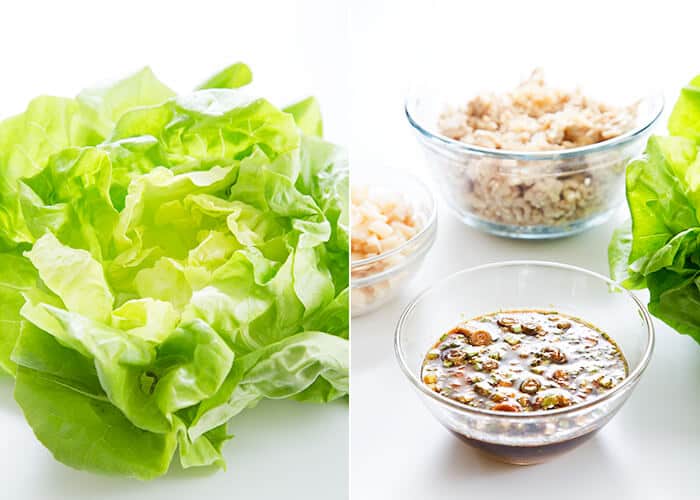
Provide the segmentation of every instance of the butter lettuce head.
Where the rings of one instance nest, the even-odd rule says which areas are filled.
[[[248,66],[238,62],[208,80],[191,94],[177,95],[146,69],[111,85],[82,91],[75,99],[44,97],[33,100],[25,112],[0,123],[0,368],[15,376],[15,397],[38,439],[63,463],[76,468],[148,479],[164,474],[177,454],[183,467],[225,465],[221,451],[230,436],[225,428],[231,418],[264,398],[294,398],[301,401],[327,402],[348,394],[348,169],[344,151],[321,138],[322,126],[318,104],[312,97],[283,109],[242,89],[252,79]]]
[[[670,117],[668,126],[671,136],[653,136],[649,139],[644,156],[628,164],[626,176],[626,192],[632,220],[615,232],[609,247],[610,274],[625,286],[632,289],[648,288],[650,293],[649,311],[681,333],[689,335],[700,344],[700,234],[700,75],[683,88]]]

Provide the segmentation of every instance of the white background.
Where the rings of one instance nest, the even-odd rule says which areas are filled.
[[[72,96],[95,81],[121,77],[148,64],[164,82],[177,91],[186,92],[226,65],[241,59],[252,67],[258,91],[281,105],[314,93],[322,102],[328,139],[347,144],[349,130],[347,17],[344,11],[324,2],[297,2],[119,1],[105,2],[38,1],[3,2],[0,12],[0,117],[22,111],[30,98],[43,94]],[[168,476],[147,483],[74,471],[55,461],[34,437],[12,398],[12,384],[10,378],[0,378],[0,498],[4,500],[105,499],[288,499],[331,500],[347,498],[348,480],[348,403],[342,402],[321,406],[289,402],[266,402],[234,419],[229,431],[237,436],[224,447],[229,469],[225,472],[180,471],[176,465]]]
[[[506,466],[484,458],[446,432],[430,415],[399,370],[392,349],[392,331],[404,305],[423,288],[460,269],[488,262],[515,259],[537,259],[565,262],[607,274],[607,245],[616,221],[569,239],[543,242],[512,241],[483,234],[464,226],[440,205],[438,240],[414,282],[397,300],[373,314],[352,321],[351,474],[352,499],[442,500],[480,498],[674,500],[700,497],[700,346],[657,321],[657,344],[652,361],[630,400],[598,435],[578,449],[547,464],[528,467]],[[373,168],[384,165],[425,173],[422,156],[402,112],[402,95],[411,80],[430,68],[459,65],[475,79],[495,71],[515,83],[524,70],[538,66],[576,74],[593,70],[598,78],[609,78],[611,86],[630,73],[639,75],[639,87],[662,87],[670,108],[682,84],[700,72],[698,7],[681,7],[681,2],[536,2],[381,2],[368,0],[355,3],[351,13],[352,65],[352,169]]]

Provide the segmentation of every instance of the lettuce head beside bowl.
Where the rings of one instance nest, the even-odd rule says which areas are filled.
[[[86,90],[73,99],[39,96],[23,112],[0,123],[0,368],[15,376],[15,397],[38,439],[62,462],[75,468],[147,479],[165,474],[176,452],[183,467],[224,465],[221,448],[230,437],[225,426],[234,415],[268,397],[324,402],[344,396],[348,390],[348,172],[345,152],[321,138],[322,124],[317,102],[312,97],[284,109],[237,89],[252,81],[249,68],[240,62],[221,71],[192,94],[176,95],[147,69],[107,87]]]
[[[690,336],[700,344],[700,74],[683,88],[671,114],[668,125],[669,136],[651,136],[644,155],[629,164],[626,173],[626,193],[632,220],[614,233],[608,252],[612,277],[631,289],[648,288],[650,294],[649,311],[679,332]]]

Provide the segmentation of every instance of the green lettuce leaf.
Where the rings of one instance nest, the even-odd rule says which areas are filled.
[[[37,278],[36,270],[27,259],[16,253],[0,253],[0,368],[11,375],[15,372],[16,366],[11,360],[11,354],[20,333],[20,325],[21,321],[20,310],[24,302],[23,292],[36,286]]]
[[[310,331],[321,331],[348,339],[349,338],[350,320],[346,313],[349,307],[349,290],[345,288],[330,302],[305,318],[304,323],[305,330]]]
[[[627,197],[631,212],[633,237],[630,261],[634,262],[663,246],[670,237],[686,228],[698,225],[696,213],[687,196],[687,188],[684,178],[677,175],[684,173],[689,164],[686,151],[689,145],[686,139],[653,137],[649,141],[646,151],[647,158],[634,161],[628,165],[626,179]]]
[[[34,175],[43,169],[51,156],[66,148],[98,144],[103,138],[91,123],[89,114],[76,100],[45,96],[34,99],[23,113],[0,123],[0,249],[11,249],[22,243],[29,243],[33,242],[20,209],[18,194],[19,187],[18,182],[21,178]]]
[[[681,91],[679,98],[670,116],[668,125],[669,131],[673,136],[680,136],[690,138],[696,142],[700,142],[700,75],[698,75],[685,87]]]
[[[700,271],[679,274],[671,271],[661,270],[650,275],[647,279],[650,294],[649,311],[679,332],[690,336],[700,343],[700,288]]]
[[[690,335],[700,344],[700,291],[698,287],[700,272],[700,156],[699,152],[700,136],[700,77],[696,77],[682,92],[669,120],[669,132],[673,135],[666,137],[654,136],[649,139],[644,156],[629,163],[626,174],[626,193],[631,215],[631,225],[623,226],[614,233],[608,251],[611,276],[627,288],[648,288],[650,293],[649,311],[681,333]]]
[[[160,151],[159,158],[163,161],[162,165],[182,171],[209,168],[213,165],[228,165],[234,160],[243,158],[251,154],[254,148],[260,148],[270,157],[296,149],[299,144],[299,136],[292,117],[278,109],[265,99],[248,97],[239,91],[216,89],[208,89],[169,100],[159,106],[136,108],[124,114],[117,123],[110,137],[110,143],[138,137],[155,138]]]
[[[39,98],[22,114],[0,123],[0,367],[16,376],[15,397],[36,435],[57,459],[75,468],[147,479],[165,474],[176,452],[183,467],[225,466],[221,449],[231,437],[227,432],[228,420],[264,398],[291,398],[307,402],[329,402],[348,393],[349,280],[348,191],[347,158],[340,148],[321,139],[322,126],[318,103],[310,98],[282,111],[264,98],[246,96],[236,88],[250,83],[250,69],[239,63],[225,69],[192,94],[176,95],[146,69],[106,87],[83,91],[76,99]]]
[[[328,401],[347,394],[349,381],[346,366],[348,354],[348,343],[342,339],[320,332],[305,332],[287,338],[241,357],[234,366],[218,393],[201,405],[188,435],[194,439],[227,421],[248,407],[255,405],[264,398],[278,399],[291,397],[299,394],[316,384],[316,397],[310,399],[317,401]]]
[[[176,94],[156,78],[150,68],[144,68],[135,74],[104,87],[98,87],[84,90],[77,97],[77,101],[94,112],[96,116],[92,123],[104,138],[108,136],[118,119],[129,110],[139,107],[157,105],[176,95]]]
[[[176,433],[158,434],[139,429],[107,401],[88,396],[67,387],[54,378],[21,366],[16,375],[15,396],[36,436],[52,453],[56,459],[74,468],[97,472],[132,476],[141,479],[149,479],[162,475],[167,471],[177,444]]]
[[[250,69],[240,62],[223,70],[192,94],[176,95],[147,68],[110,86],[85,90],[75,99],[44,97],[34,100],[24,113],[0,123],[0,368],[16,376],[15,397],[38,439],[62,462],[78,469],[150,479],[165,473],[177,452],[182,467],[225,466],[222,451],[230,419],[265,398],[289,398],[309,402],[329,402],[348,393],[349,280],[348,191],[347,157],[340,148],[321,139],[322,126],[319,105],[313,97],[282,110],[263,98],[245,96],[238,88],[251,82]]]
[[[106,395],[100,384],[97,372],[91,359],[72,349],[64,346],[54,337],[27,320],[21,322],[20,334],[12,354],[12,360],[21,366],[55,380],[65,387],[98,399],[106,400]]]
[[[62,242],[76,248],[86,249],[98,259],[109,253],[112,245],[112,234],[117,223],[119,214],[113,205],[109,194],[112,170],[110,160],[107,154],[95,148],[69,148],[51,157],[46,167],[35,176],[23,179],[20,183],[20,202],[25,219],[33,238],[40,238],[45,232],[49,231],[56,235]]]
[[[187,433],[187,424],[178,420],[178,442],[180,459],[180,463],[183,468],[214,466],[225,469],[225,462],[221,452],[224,443],[231,438],[226,429],[226,424],[217,427],[198,437],[194,440],[190,439]]]
[[[252,80],[252,73],[249,67],[245,63],[237,62],[225,68],[213,76],[204,83],[199,86],[198,89],[210,89],[214,88],[223,89],[233,89],[242,87],[249,84]]]
[[[133,299],[126,302],[112,312],[111,323],[115,327],[126,331],[129,335],[138,337],[153,342],[160,343],[166,340],[180,322],[180,315],[171,303],[150,298]]]
[[[106,281],[102,267],[87,251],[72,248],[62,245],[52,233],[48,232],[35,243],[32,249],[24,254],[37,270],[43,282],[59,297],[69,310],[96,320],[106,322],[111,315],[114,297]]]
[[[310,97],[284,108],[284,111],[293,115],[295,121],[305,135],[323,137],[323,128],[319,102],[314,97]]]

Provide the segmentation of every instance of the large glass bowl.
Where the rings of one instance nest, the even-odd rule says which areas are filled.
[[[457,106],[464,105],[482,90],[502,91],[497,81],[491,82],[483,75],[477,80],[449,75],[416,85],[405,101],[405,114],[424,150],[427,164],[448,206],[464,223],[501,236],[530,239],[554,238],[574,234],[605,221],[624,199],[624,171],[629,160],[641,153],[652,128],[664,109],[662,93],[652,92],[636,94],[629,89],[635,86],[618,85],[606,75],[605,84],[600,87],[591,82],[583,87],[585,94],[607,103],[625,105],[638,101],[636,127],[619,137],[588,146],[565,150],[537,152],[523,152],[492,149],[469,145],[442,135],[438,129],[438,118],[448,105]],[[561,88],[574,88],[571,83],[554,79],[551,85]]]
[[[533,261],[513,261],[486,265],[458,272],[439,282],[422,293],[406,307],[397,325],[395,335],[395,349],[400,367],[434,416],[449,430],[467,443],[504,462],[524,465],[542,462],[585,441],[608,422],[628,398],[649,362],[654,342],[654,331],[650,317],[644,306],[633,294],[601,275],[568,265]],[[618,344],[629,364],[629,375],[624,381],[602,396],[578,405],[553,410],[513,413],[474,408],[445,397],[429,389],[420,378],[421,366],[425,355],[439,337],[465,318],[507,309],[550,309],[589,321],[610,335]]]
[[[352,185],[369,185],[378,193],[385,192],[398,193],[412,208],[420,229],[412,238],[399,246],[385,253],[351,262],[351,311],[353,318],[375,310],[396,297],[400,290],[404,289],[420,268],[425,256],[434,243],[437,233],[437,211],[436,202],[430,189],[418,178],[405,171],[391,168],[385,168],[366,171],[353,172]]]

